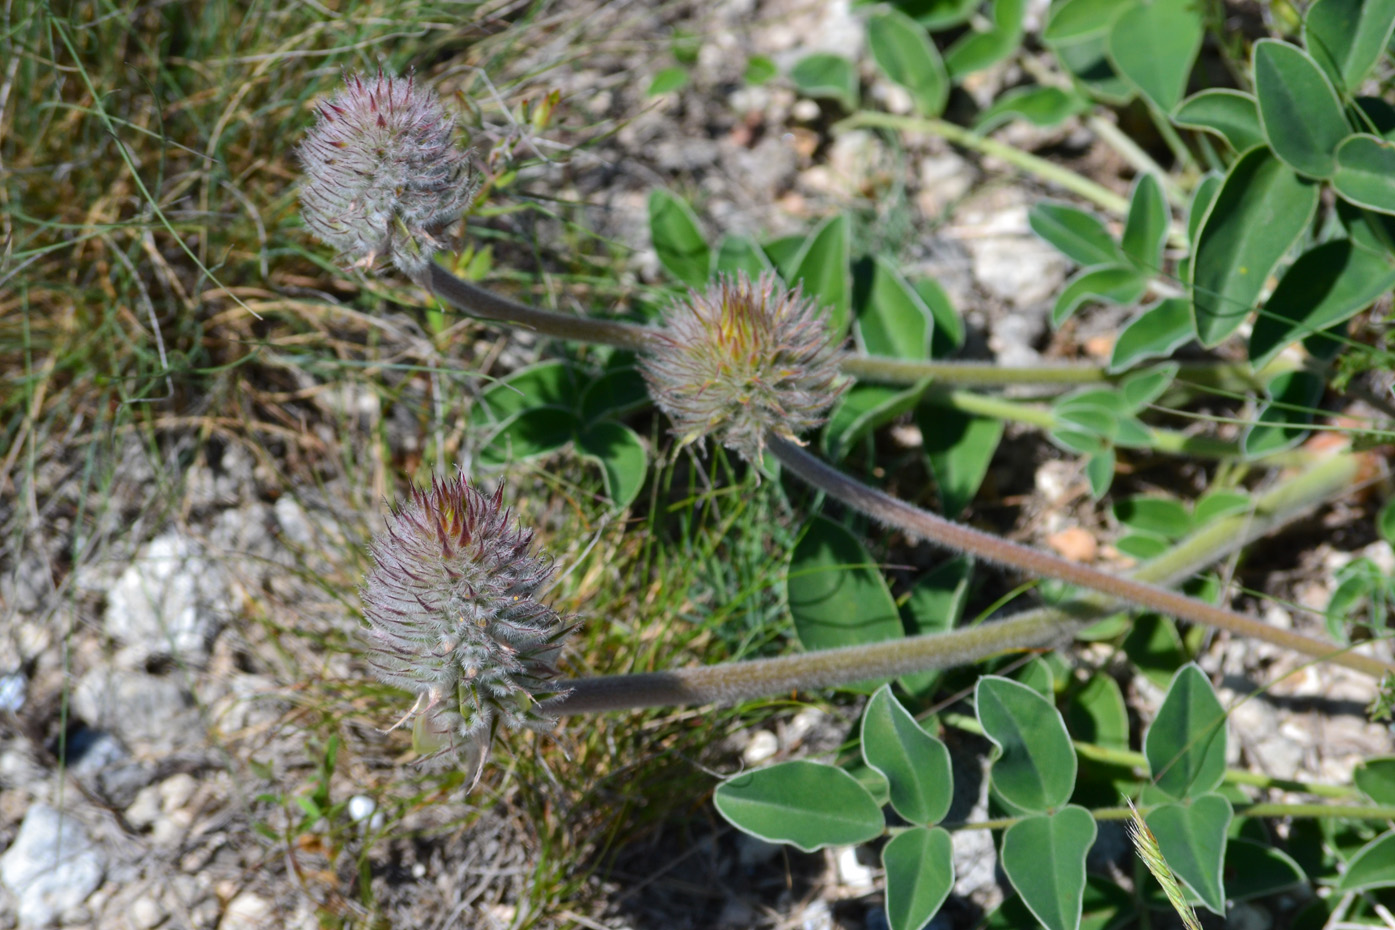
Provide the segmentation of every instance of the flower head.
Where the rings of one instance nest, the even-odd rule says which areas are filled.
[[[549,559],[531,552],[533,533],[518,526],[509,510],[501,507],[501,491],[489,497],[461,477],[434,480],[429,488],[414,487],[407,502],[395,506],[385,528],[371,543],[375,566],[361,591],[371,663],[383,681],[416,693],[418,702],[411,711],[418,747],[441,755],[454,752],[477,776],[490,740],[499,725],[543,729],[554,721],[538,708],[541,699],[557,695],[555,662],[572,625],[537,599],[553,570]]]
[[[773,275],[764,275],[754,284],[743,274],[733,278],[723,278],[704,292],[693,291],[665,314],[665,326],[654,339],[640,366],[655,401],[673,421],[683,443],[700,441],[709,434],[753,463],[761,460],[767,430],[797,442],[799,434],[820,425],[842,389],[836,355],[822,314],[816,304],[796,290],[784,290]]]
[[[319,120],[298,151],[307,177],[300,194],[305,223],[318,237],[358,265],[367,266],[385,256],[407,275],[419,274],[444,245],[437,237],[469,205],[478,183],[467,154],[455,147],[454,122],[435,95],[415,87],[413,77],[397,78],[379,71],[376,77],[346,75],[345,84],[333,98],[319,106]]]

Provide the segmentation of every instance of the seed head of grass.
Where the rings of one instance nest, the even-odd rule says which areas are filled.
[[[408,499],[394,507],[385,529],[370,544],[374,566],[361,592],[370,662],[384,682],[415,693],[418,701],[404,719],[413,718],[416,747],[429,758],[451,758],[476,778],[498,727],[548,729],[555,721],[538,708],[541,700],[561,693],[552,683],[558,673],[554,664],[573,625],[538,599],[552,572],[552,561],[531,551],[533,533],[520,527],[502,503],[501,491],[488,496],[461,477],[433,480],[431,487],[414,487]]]
[[[444,244],[440,234],[470,204],[479,182],[466,153],[457,148],[454,136],[455,122],[435,95],[415,86],[413,77],[397,78],[379,71],[376,77],[349,74],[339,92],[319,106],[319,120],[298,151],[306,177],[300,193],[305,226],[356,266],[367,267],[385,257],[409,277],[421,273]]]
[[[786,291],[772,274],[763,275],[754,283],[742,273],[734,278],[723,278],[707,289],[674,304],[665,315],[665,324],[640,363],[655,403],[671,418],[682,443],[700,442],[709,435],[755,464],[761,460],[766,432],[799,442],[799,435],[824,423],[825,413],[846,386],[840,381],[837,359],[821,309],[797,289]]]

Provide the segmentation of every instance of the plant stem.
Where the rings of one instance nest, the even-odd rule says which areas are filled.
[[[792,442],[772,434],[767,435],[768,449],[783,466],[802,480],[878,522],[928,542],[1026,572],[1036,577],[1049,577],[1184,620],[1258,639],[1324,661],[1331,661],[1378,678],[1395,670],[1395,665],[1364,655],[1347,651],[1344,647],[1270,626],[1252,618],[1146,583],[1108,573],[953,522],[852,479]]]
[[[1065,639],[1112,608],[1112,599],[1088,593],[1059,608],[1040,608],[967,629],[775,658],[654,673],[592,677],[557,683],[571,692],[546,704],[547,713],[558,715],[684,705],[735,702],[919,671],[968,664],[1005,650],[1045,647]],[[1201,569],[1347,489],[1358,472],[1359,458],[1336,454],[1259,497],[1253,513],[1223,517],[1139,568],[1134,577],[1141,581],[1167,585],[1177,584]]]
[[[998,158],[1049,183],[1076,194],[1110,212],[1122,216],[1128,212],[1128,200],[1100,185],[1069,170],[991,138],[942,120],[890,114],[869,111],[855,114],[833,126],[834,133],[845,129],[866,127],[928,133],[943,138],[956,145]]]
[[[1234,804],[1235,816],[1256,818],[1265,817],[1285,817],[1315,819],[1326,818],[1343,818],[1381,820],[1395,819],[1395,805],[1344,805],[1289,803]],[[946,829],[957,832],[969,830],[1004,830],[1022,821],[1024,817],[1010,817],[987,820],[943,825]],[[1110,807],[1090,810],[1091,816],[1097,821],[1128,820],[1133,815],[1129,807]],[[1139,806],[1138,812],[1145,815],[1157,808]]]
[[[1340,800],[1362,797],[1360,792],[1353,786],[1313,784],[1287,779],[1282,779],[1238,769],[1226,769],[1224,779],[1228,783],[1265,789],[1280,790]],[[1080,757],[1112,765],[1142,770],[1148,770],[1148,762],[1144,753],[1099,746],[1088,742],[1071,741]],[[947,726],[982,736],[985,732],[976,717],[959,713],[943,713],[938,718]]]
[[[441,300],[472,317],[516,325],[546,336],[637,351],[646,349],[655,330],[639,324],[566,315],[510,300],[463,280],[434,262],[415,282]],[[1112,373],[1102,366],[1090,364],[1066,364],[1005,368],[992,362],[962,361],[911,361],[843,352],[839,364],[844,373],[856,379],[891,384],[915,384],[928,378],[945,385],[1038,385],[1069,386],[1118,383],[1132,372]],[[1179,372],[1179,380],[1241,392],[1257,388],[1261,384],[1245,364],[1223,363],[1184,364]]]

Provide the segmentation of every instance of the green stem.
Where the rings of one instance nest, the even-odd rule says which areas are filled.
[[[1356,805],[1260,803],[1234,805],[1235,815],[1242,817],[1284,817],[1314,819],[1329,818],[1344,818],[1382,820],[1395,819],[1395,806],[1383,805]],[[1009,828],[1025,819],[1023,816],[943,825],[946,829],[957,832],[971,830],[1001,830]],[[1109,807],[1088,811],[1096,821],[1126,821],[1132,817],[1132,811],[1127,807]],[[1138,812],[1145,815],[1156,808],[1139,806]]]
[[[834,132],[854,128],[883,128],[909,132],[921,132],[939,136],[956,145],[995,157],[1089,201],[1114,214],[1125,215],[1128,209],[1128,200],[1100,185],[1053,163],[967,129],[942,120],[873,112],[860,112],[834,125]]]
[[[927,542],[1025,572],[1035,577],[1049,577],[1103,594],[1119,602],[1126,602],[1187,621],[1261,640],[1321,661],[1330,661],[1378,678],[1395,670],[1395,666],[1373,657],[1348,651],[1345,647],[1267,625],[1254,619],[1151,584],[1105,572],[947,520],[940,516],[907,503],[849,477],[788,440],[772,434],[766,437],[771,454],[793,475],[874,520]]]
[[[1238,769],[1225,769],[1224,781],[1231,784],[1284,791],[1342,800],[1362,797],[1356,788],[1349,786],[1314,784],[1287,779],[1282,779]],[[1082,741],[1073,741],[1077,754],[1083,758],[1110,765],[1148,771],[1149,765],[1144,754],[1130,750],[1113,749]],[[945,725],[981,736],[985,732],[976,717],[958,713],[944,713],[939,718]]]
[[[513,324],[546,336],[637,351],[646,349],[655,330],[639,324],[566,315],[529,306],[495,294],[459,278],[434,263],[415,281],[446,303],[475,318]],[[1005,368],[992,362],[911,361],[843,352],[839,364],[846,375],[861,380],[893,384],[916,384],[928,378],[945,385],[1036,385],[1069,386],[1117,383],[1133,373],[1129,371],[1113,373],[1095,364],[1068,364]],[[1179,369],[1179,381],[1243,392],[1260,386],[1246,364],[1222,363],[1190,363]]]
[[[1113,599],[1087,594],[1059,608],[1040,608],[967,629],[775,658],[662,672],[582,678],[558,683],[571,692],[544,705],[548,713],[559,715],[697,704],[730,703],[926,670],[969,664],[1005,650],[1041,648],[1060,642],[1111,609]],[[1347,489],[1357,473],[1358,458],[1341,454],[1325,460],[1259,497],[1252,513],[1222,518],[1137,569],[1133,576],[1140,581],[1175,586],[1203,568]]]

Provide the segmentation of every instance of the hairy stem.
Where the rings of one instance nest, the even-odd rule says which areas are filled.
[[[1052,578],[1183,620],[1265,641],[1319,660],[1331,661],[1378,678],[1395,670],[1395,665],[1346,650],[1338,645],[1269,626],[1257,620],[1135,579],[1114,575],[956,523],[905,502],[843,474],[795,444],[771,433],[767,438],[768,447],[784,467],[804,481],[880,523],[900,530],[927,542],[1025,572],[1033,576]]]
[[[594,677],[560,682],[571,693],[547,703],[544,710],[555,715],[699,704],[730,703],[782,694],[793,690],[829,687],[870,679],[971,663],[1006,650],[1044,647],[1060,642],[1111,609],[1114,599],[1088,593],[1063,607],[1035,609],[972,628],[823,651],[709,667],[688,668],[663,672]],[[1233,515],[1216,521],[1139,568],[1133,576],[1139,581],[1174,586],[1207,566],[1348,488],[1357,474],[1358,458],[1341,454],[1325,460],[1261,496],[1251,513]]]
[[[547,336],[638,351],[646,349],[655,330],[639,324],[567,315],[533,307],[497,295],[459,278],[435,262],[414,280],[446,303],[471,316],[515,325]],[[1063,364],[1005,368],[992,362],[956,361],[911,361],[843,352],[840,357],[840,370],[855,379],[892,384],[915,384],[928,378],[940,384],[965,386],[1042,385],[1061,387],[1116,383],[1131,374],[1127,371],[1112,373],[1102,366],[1087,364]],[[1220,363],[1192,363],[1179,369],[1179,380],[1205,387],[1217,387],[1240,392],[1262,385],[1244,364]]]

